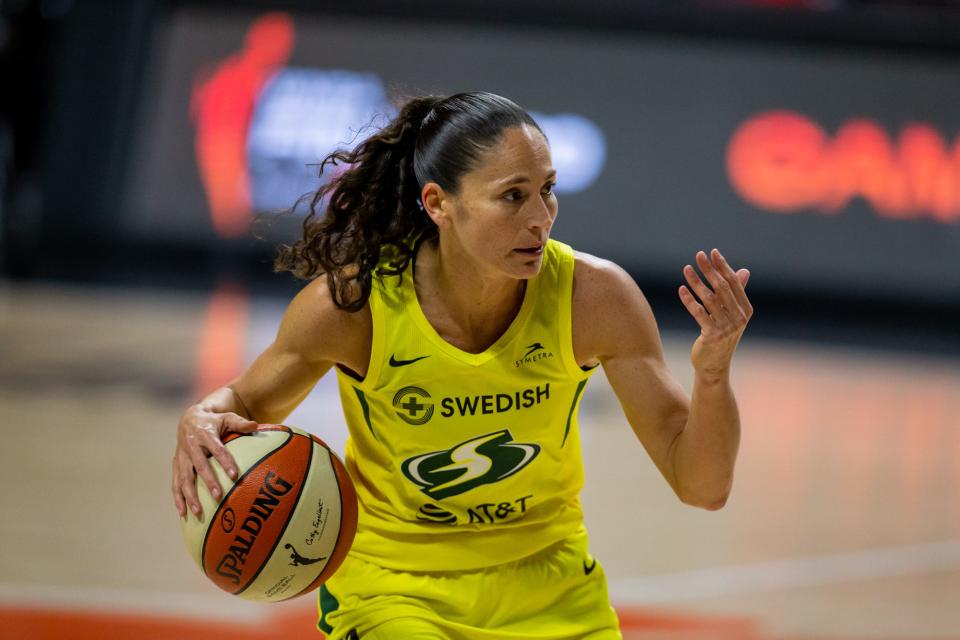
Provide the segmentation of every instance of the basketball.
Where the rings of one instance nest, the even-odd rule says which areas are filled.
[[[357,499],[353,484],[343,464],[322,440],[299,429],[281,425],[262,425],[252,434],[229,434],[222,439],[237,464],[239,480],[232,482],[214,457],[210,462],[224,490],[223,498],[217,503],[199,480],[197,490],[204,514],[198,519],[192,512],[182,523],[182,533],[191,556],[207,577],[222,590],[249,600],[271,602],[286,600],[315,590],[333,574],[342,562],[353,541],[357,524]]]

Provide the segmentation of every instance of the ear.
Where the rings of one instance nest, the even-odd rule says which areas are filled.
[[[449,218],[450,214],[449,210],[450,202],[442,187],[433,182],[428,182],[423,188],[421,192],[421,198],[425,211],[438,228],[444,228],[449,222]]]

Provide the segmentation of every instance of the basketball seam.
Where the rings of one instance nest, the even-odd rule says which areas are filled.
[[[270,432],[283,431],[289,428],[283,425],[260,424],[256,430],[256,432]],[[251,434],[236,432],[231,432],[224,436],[221,440],[224,445],[239,438]]]
[[[286,440],[279,446],[267,453],[251,465],[243,475],[238,478],[219,504],[217,509],[211,517],[210,523],[204,535],[204,539],[200,554],[201,566],[205,574],[209,579],[215,580],[207,571],[206,566],[206,550],[209,537],[219,515],[233,493],[246,477],[261,463],[266,459],[281,450],[291,442],[294,432],[288,427],[281,425],[275,425],[282,427],[281,431],[286,431],[288,436]],[[267,429],[264,431],[277,431],[277,429]]]
[[[320,586],[320,581],[338,547],[342,532],[343,520],[343,495],[342,490],[337,472],[336,464],[333,459],[333,452],[325,446],[324,447],[330,458],[330,464],[334,478],[337,484],[337,491],[340,503],[338,528],[337,529],[337,536],[328,559],[319,575],[308,586],[293,597],[297,597],[306,593]]]
[[[312,464],[314,442],[311,438],[295,432],[291,432],[293,436],[306,437],[310,443],[309,453],[303,475],[301,479],[301,485],[293,503],[293,507],[284,523],[283,527],[277,536],[272,547],[266,555],[265,560],[249,580],[246,585],[237,591],[233,592],[234,595],[239,595],[253,584],[266,566],[272,560],[273,555],[292,519],[308,480],[309,474]],[[292,441],[293,437],[289,440]]]

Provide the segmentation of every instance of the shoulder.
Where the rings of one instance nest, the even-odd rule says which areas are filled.
[[[573,309],[583,317],[600,321],[618,314],[610,314],[611,310],[623,311],[632,308],[649,306],[644,295],[630,274],[616,263],[584,252],[574,251],[573,290]]]
[[[660,340],[653,313],[642,291],[627,271],[612,261],[574,250],[574,264],[572,306],[574,348],[579,361],[591,363],[616,355],[624,348],[657,350]]]
[[[368,351],[372,324],[369,302],[358,311],[352,312],[341,309],[334,302],[328,284],[328,276],[324,274],[313,280],[301,289],[288,306],[281,325],[278,340],[310,360],[322,360],[345,364],[351,367],[356,364],[365,347]]]
[[[621,267],[612,261],[583,252],[574,250],[574,267],[573,278],[574,304],[581,303],[591,303],[601,305],[605,303],[612,304],[622,295],[630,293],[637,293],[642,294],[631,276]]]

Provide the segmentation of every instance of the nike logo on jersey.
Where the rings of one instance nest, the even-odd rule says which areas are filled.
[[[583,563],[584,575],[590,575],[596,567],[597,562],[595,558],[591,558],[592,562],[589,565],[585,559]]]
[[[429,355],[422,356],[415,358],[407,360],[397,360],[395,354],[392,354],[389,361],[390,366],[395,367],[399,367],[408,365],[416,362],[423,359],[430,357]]]

